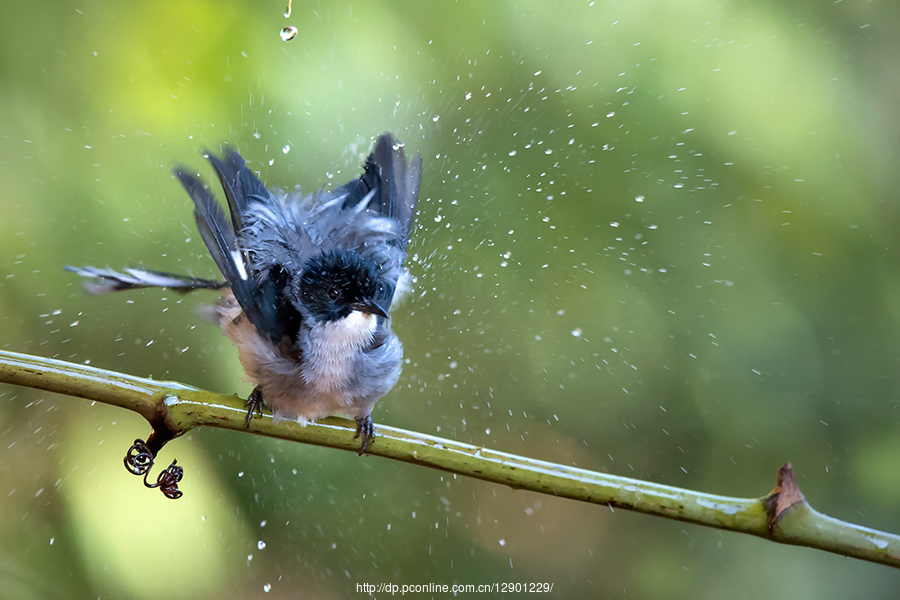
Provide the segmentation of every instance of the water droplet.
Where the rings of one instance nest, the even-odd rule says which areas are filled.
[[[644,196],[640,195],[635,197],[635,201],[641,203],[644,201]]]
[[[53,545],[55,540],[54,536],[53,538],[52,536],[50,539],[50,545]]]
[[[290,152],[291,148],[292,147],[288,144],[286,144],[282,149],[283,154],[287,154]]]
[[[502,539],[502,538],[498,540],[498,542],[501,546],[505,546],[506,544],[506,543],[505,539]]]
[[[265,549],[266,548],[266,544],[263,540],[259,540],[257,544],[258,549],[261,550]]]
[[[287,0],[287,5],[284,12],[284,17],[288,19],[291,15],[292,5],[292,0]]]
[[[266,593],[268,593],[271,591],[272,587],[270,583],[266,583],[263,587],[263,591]]]
[[[292,40],[297,36],[298,32],[297,28],[291,25],[283,28],[280,32],[280,36],[282,40],[286,42]]]
[[[582,331],[580,328],[576,328],[571,331],[571,335],[574,337],[579,337],[582,335]]]
[[[433,120],[434,123],[438,122],[440,117],[437,115],[435,115],[432,120]]]

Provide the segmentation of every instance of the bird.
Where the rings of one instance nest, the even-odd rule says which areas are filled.
[[[403,264],[415,216],[422,166],[419,153],[407,163],[403,145],[388,132],[378,137],[361,175],[337,189],[311,193],[270,191],[246,165],[239,152],[227,145],[221,158],[206,150],[203,154],[217,175],[227,202],[229,217],[208,187],[182,166],[172,170],[194,203],[195,220],[201,236],[224,279],[205,279],[140,268],[123,269],[65,266],[67,270],[86,278],[84,288],[93,294],[152,287],[168,288],[183,293],[204,289],[219,291],[220,299],[204,311],[236,346],[243,367],[254,388],[247,400],[247,424],[267,406],[276,422],[286,418],[304,424],[337,414],[354,418],[362,456],[375,439],[372,406],[395,386],[402,370],[403,346],[390,326],[390,310],[398,289],[409,276]]]

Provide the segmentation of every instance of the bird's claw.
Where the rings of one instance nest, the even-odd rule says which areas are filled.
[[[375,437],[374,428],[374,424],[370,414],[356,419],[356,432],[354,439],[361,437],[361,445],[357,454],[361,456],[365,454],[369,443],[374,441]]]
[[[250,394],[247,399],[246,404],[247,409],[246,422],[247,428],[249,428],[254,412],[254,410],[261,419],[263,413],[262,411],[264,404],[261,391],[259,387],[256,387]]]

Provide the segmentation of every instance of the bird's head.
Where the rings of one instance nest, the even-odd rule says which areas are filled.
[[[355,311],[387,318],[388,314],[384,306],[390,298],[385,298],[385,283],[379,280],[379,269],[375,263],[366,260],[357,252],[353,250],[338,249],[324,252],[310,259],[303,268],[303,272],[299,280],[299,298],[306,312],[319,321],[329,322],[345,318]]]

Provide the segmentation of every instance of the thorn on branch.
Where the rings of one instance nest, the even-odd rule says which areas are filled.
[[[124,465],[129,472],[135,475],[144,475],[144,485],[148,488],[159,488],[168,499],[178,499],[184,494],[178,489],[178,483],[183,477],[183,468],[177,465],[177,460],[173,460],[171,464],[159,474],[155,484],[150,484],[147,480],[150,471],[153,466],[156,452],[149,445],[154,442],[152,434],[150,441],[145,443],[142,439],[136,439],[134,443],[129,449],[124,459]]]
[[[771,533],[777,522],[790,507],[797,503],[806,502],[805,496],[800,490],[796,482],[793,471],[792,463],[789,462],[779,469],[776,487],[763,502],[768,514],[768,526]]]

